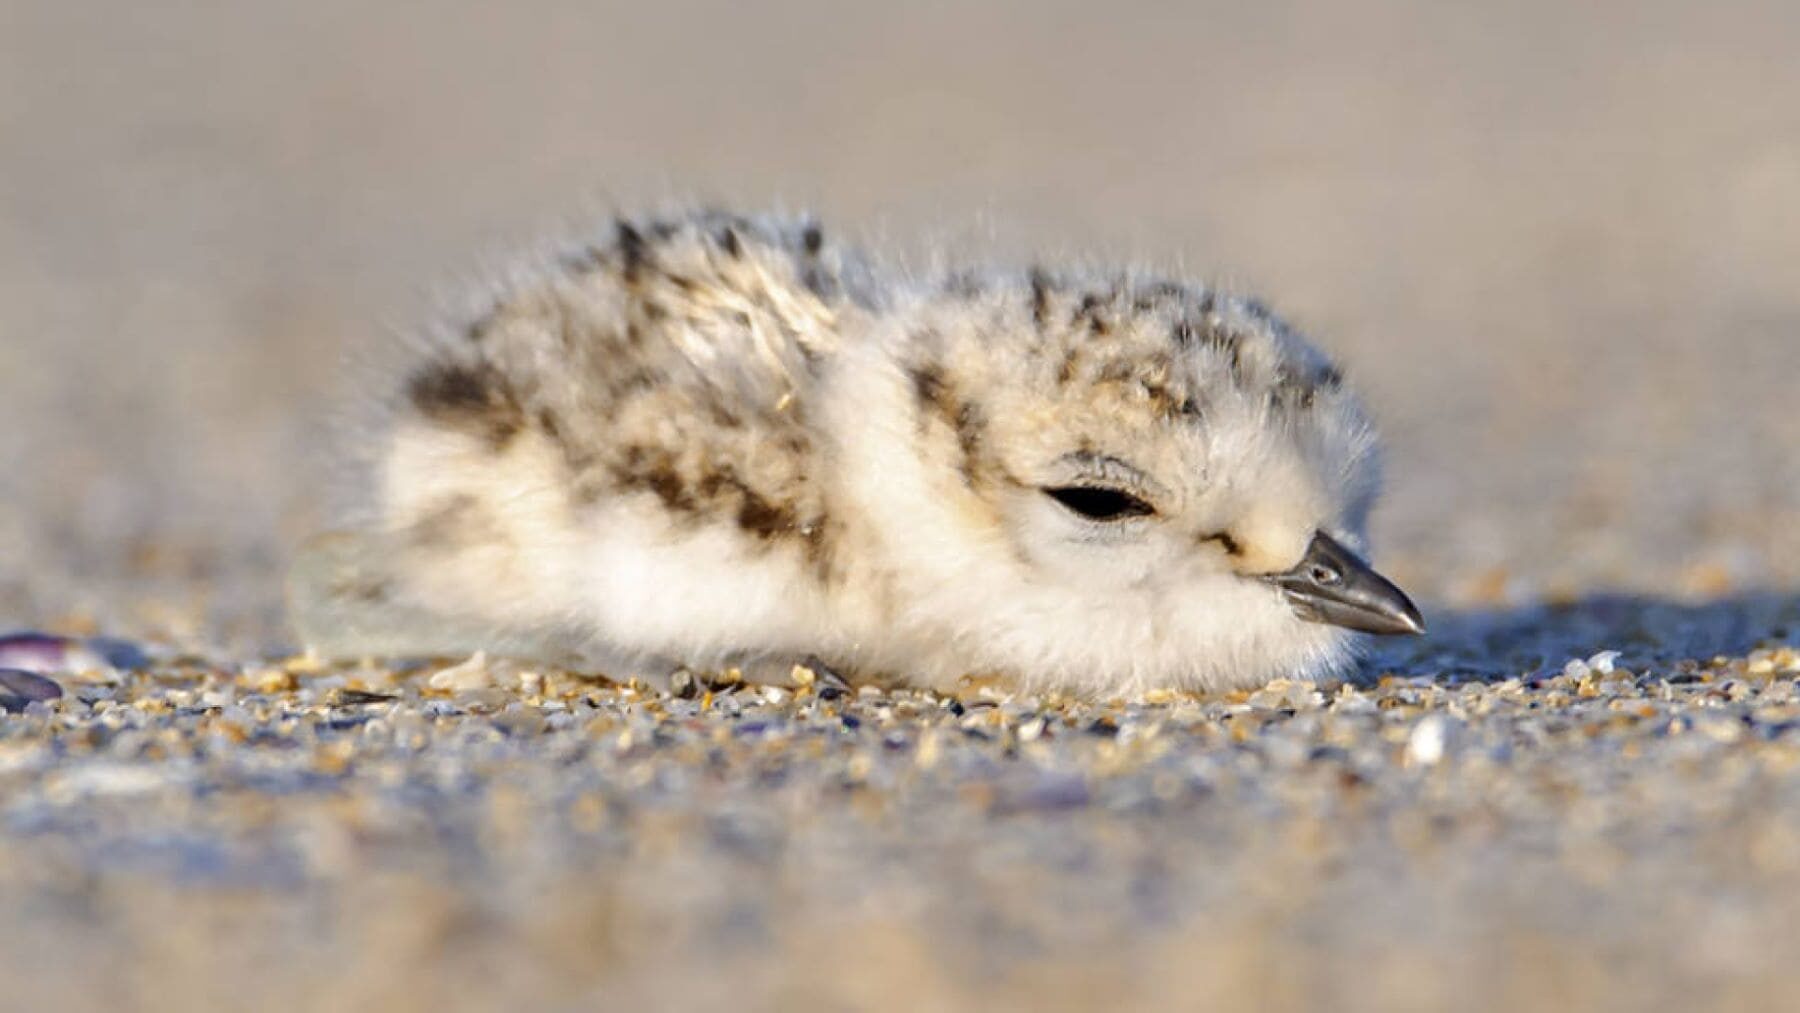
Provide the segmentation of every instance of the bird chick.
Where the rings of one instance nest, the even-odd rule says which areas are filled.
[[[392,390],[372,450],[362,528],[314,548],[296,578],[297,622],[306,641],[327,653],[501,651],[576,658],[614,674],[731,667],[766,676],[813,658],[849,676],[949,689],[967,675],[1000,677],[1020,688],[1110,697],[1158,689],[1222,690],[1332,673],[1353,659],[1355,632],[1420,632],[1418,610],[1364,562],[1366,520],[1378,486],[1377,441],[1362,409],[1327,359],[1258,303],[1193,285],[1125,273],[996,271],[922,281],[876,270],[805,222],[709,213],[627,224],[499,295],[489,311],[439,339]]]

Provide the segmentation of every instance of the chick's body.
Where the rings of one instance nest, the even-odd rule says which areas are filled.
[[[813,224],[707,213],[628,225],[499,296],[489,312],[439,339],[396,387],[373,446],[368,515],[352,551],[355,575],[337,572],[304,594],[429,617],[442,646],[564,651],[618,674],[690,666],[778,673],[809,656],[847,673],[946,688],[966,674],[1001,675],[1023,686],[1105,695],[1160,688],[1218,689],[1331,671],[1350,656],[1351,634],[1307,615],[1271,580],[1305,563],[1316,538],[1358,549],[1376,483],[1373,435],[1327,360],[1258,305],[1192,286],[1123,274],[967,273],[930,281],[890,278],[830,243]],[[340,611],[303,610],[303,634],[329,647]]]

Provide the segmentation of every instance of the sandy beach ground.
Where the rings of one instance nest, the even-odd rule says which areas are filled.
[[[641,1005],[862,1008],[1193,1006],[1221,1008],[1793,1008],[1800,979],[1786,953],[1800,909],[1800,410],[1800,9],[1783,3],[981,4],[200,3],[0,3],[0,626],[127,638],[150,650],[149,667],[54,674],[66,696],[0,719],[0,954],[14,1005],[417,1009]],[[1077,257],[1150,263],[1260,293],[1340,357],[1390,438],[1390,492],[1375,521],[1379,560],[1427,606],[1431,637],[1379,648],[1354,684],[1100,705],[968,691],[955,698],[713,686],[680,698],[503,665],[318,668],[293,660],[279,592],[289,550],[327,515],[332,479],[324,447],[355,362],[520,248],[622,209],[686,199],[816,209],[829,227],[916,262]]]

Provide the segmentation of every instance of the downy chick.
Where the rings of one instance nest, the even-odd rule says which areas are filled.
[[[1367,515],[1378,491],[1377,440],[1361,408],[1327,359],[1258,303],[1188,284],[1126,273],[970,271],[925,281],[888,275],[827,241],[814,223],[707,213],[626,224],[498,296],[489,311],[439,339],[395,386],[368,448],[367,512],[358,530],[317,544],[296,575],[296,620],[306,641],[326,653],[452,653],[483,648],[569,660],[618,675],[736,666],[764,678],[811,658],[851,676],[948,689],[965,675],[1000,676],[1020,688],[1108,696],[1165,688],[1216,690],[1329,674],[1352,660],[1356,633],[1419,633],[1423,622],[1408,598],[1364,563]]]

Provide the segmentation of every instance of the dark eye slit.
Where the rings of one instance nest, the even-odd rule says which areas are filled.
[[[1068,509],[1091,520],[1112,521],[1151,515],[1155,512],[1153,507],[1141,498],[1119,489],[1096,486],[1068,486],[1043,489],[1045,493]]]

